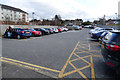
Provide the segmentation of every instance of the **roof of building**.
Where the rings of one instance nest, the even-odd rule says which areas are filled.
[[[24,13],[28,14],[28,13],[18,8],[12,7],[7,5],[1,4],[0,5],[2,5],[1,8],[6,9],[7,9],[15,11]]]

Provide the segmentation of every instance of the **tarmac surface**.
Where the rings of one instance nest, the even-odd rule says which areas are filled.
[[[7,39],[3,38],[2,41],[2,77],[5,78],[56,78],[54,79],[63,78],[72,78],[70,79],[76,78],[80,78],[84,80],[88,80],[91,78],[92,80],[96,80],[94,78],[102,79],[106,79],[110,80],[110,78],[115,78],[116,76],[112,69],[111,69],[105,64],[103,59],[101,55],[99,42],[95,40],[91,40],[89,37],[91,36],[88,34],[89,30],[90,29],[82,29],[84,30],[75,31],[71,31],[55,34],[48,35],[39,37],[32,37],[29,39],[19,39],[21,40],[13,39]]]

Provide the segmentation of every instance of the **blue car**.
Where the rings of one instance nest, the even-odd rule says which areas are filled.
[[[96,32],[91,34],[91,38],[94,39],[99,40],[100,37],[103,32],[104,34],[104,31],[99,31],[101,32]]]
[[[19,39],[24,38],[30,38],[31,34],[31,32],[27,29],[15,28],[14,27],[12,32],[9,32],[8,28],[4,34],[4,37],[7,38],[15,38]]]

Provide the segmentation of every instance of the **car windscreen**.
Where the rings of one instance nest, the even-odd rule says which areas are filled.
[[[41,28],[41,30],[46,30],[43,28]]]
[[[22,31],[30,31],[27,29],[22,29]]]
[[[35,31],[37,30],[31,29],[29,30],[33,31]]]

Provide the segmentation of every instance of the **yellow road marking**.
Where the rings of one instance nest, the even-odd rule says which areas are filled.
[[[26,65],[38,68],[51,71],[54,72],[60,72],[60,71],[48,68],[36,65],[24,62],[12,59],[8,58],[2,57],[2,59],[8,60],[12,62],[16,62],[20,64],[23,63],[21,64]]]
[[[83,53],[84,52],[91,55],[95,57],[102,57],[100,55],[96,55],[90,52],[86,51],[83,51],[79,52],[75,52],[78,53]]]
[[[85,59],[83,58],[90,57],[90,55],[86,56],[83,56],[85,57],[77,58],[69,61],[72,62],[73,62],[82,58]]]
[[[72,71],[66,73],[62,75],[63,76],[59,78],[61,78],[65,76],[69,75],[76,72],[76,70],[72,70]],[[92,65],[89,65],[85,66],[81,68],[77,69],[79,70],[82,70],[90,67]]]
[[[58,77],[62,78],[64,76],[62,76],[64,71],[66,68],[69,62],[69,61],[74,53],[74,52],[76,49],[79,43],[80,42],[78,42],[74,49],[69,57],[67,61],[60,72],[58,76]]]
[[[68,63],[81,75],[84,79],[88,80],[86,76],[79,70],[70,62]]]
[[[92,80],[95,80],[95,74],[94,70],[93,59],[91,55],[90,59],[91,63],[91,76]]]
[[[74,52],[75,55],[85,62],[89,64],[91,64],[89,62],[79,56],[75,53]]]

